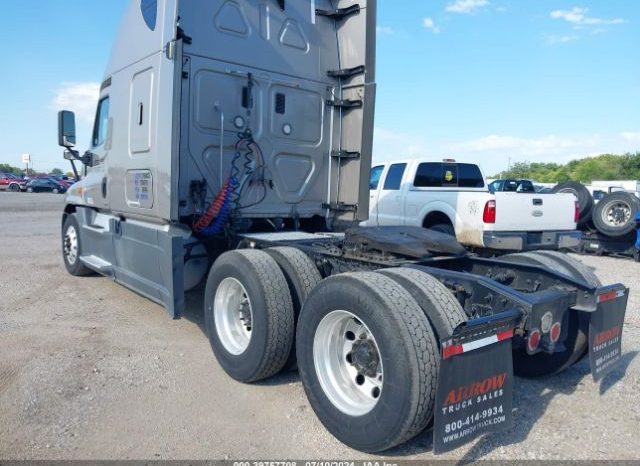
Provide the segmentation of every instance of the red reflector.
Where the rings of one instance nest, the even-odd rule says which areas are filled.
[[[550,338],[553,343],[555,343],[559,340],[561,332],[561,326],[560,322],[557,322],[552,325],[550,332]]]
[[[540,343],[541,335],[540,331],[536,330],[534,330],[530,332],[528,339],[527,346],[529,351],[531,352],[535,351],[538,347],[539,343]]]
[[[619,297],[624,296],[624,291],[609,291],[611,292],[604,293],[598,296],[597,301],[599,303],[601,303],[617,299]]]
[[[460,344],[455,345],[443,346],[443,359],[447,359],[450,357],[461,354],[464,352],[463,346]]]
[[[509,330],[498,333],[497,337],[499,342],[500,341],[501,341],[509,339],[513,337],[514,331],[513,329],[509,329]]]
[[[483,222],[489,224],[494,224],[496,221],[496,200],[491,200],[486,203],[484,210],[483,217]]]
[[[574,222],[577,223],[579,222],[580,218],[580,205],[578,201],[576,199],[575,203],[574,218]]]

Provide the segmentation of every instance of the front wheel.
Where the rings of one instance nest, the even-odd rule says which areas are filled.
[[[305,391],[313,410],[324,425],[338,440],[355,449],[367,452],[380,452],[405,442],[419,433],[426,427],[433,415],[438,366],[438,346],[427,318],[414,298],[400,285],[393,280],[378,273],[365,272],[338,275],[324,280],[312,292],[306,302],[299,317],[297,333],[297,356],[299,370]]]
[[[82,252],[82,247],[79,224],[77,220],[76,214],[68,214],[64,222],[62,232],[62,246],[63,258],[66,269],[71,275],[78,276],[85,276],[93,274],[93,271],[84,265],[80,259]]]
[[[20,189],[19,185],[14,184],[10,186],[9,189],[10,192],[20,192]]]

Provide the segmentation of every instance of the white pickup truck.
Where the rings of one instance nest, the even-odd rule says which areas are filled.
[[[576,230],[576,223],[579,213],[576,198],[571,194],[547,194],[508,192],[490,193],[484,176],[478,165],[447,160],[438,162],[419,160],[406,160],[374,164],[372,169],[370,183],[370,219],[363,225],[372,226],[395,225],[409,225],[420,226],[455,235],[460,243],[473,248],[514,251],[569,248],[578,245],[581,235]]]

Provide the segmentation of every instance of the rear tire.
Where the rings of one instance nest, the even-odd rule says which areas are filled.
[[[390,278],[377,273],[364,272],[338,275],[324,280],[311,293],[301,312],[297,332],[297,353],[299,370],[309,402],[323,425],[339,440],[356,450],[373,453],[384,451],[408,440],[422,431],[433,415],[437,376],[438,349],[435,338],[425,315],[410,294]],[[369,379],[378,380],[381,375],[379,391],[375,392],[376,385]],[[369,376],[362,375],[363,367],[367,369]],[[355,326],[355,332],[346,331],[350,326]]]
[[[70,274],[74,276],[87,276],[96,273],[87,267],[81,262],[82,248],[80,229],[76,214],[72,213],[67,215],[62,228],[62,250],[65,267]]]
[[[513,350],[514,373],[519,376],[528,377],[538,377],[550,375],[563,371],[580,360],[586,353],[588,349],[588,337],[590,316],[586,313],[571,310],[568,314],[567,329],[567,336],[564,342],[566,350],[552,354],[540,353],[529,355],[524,348]],[[539,251],[537,252],[521,253],[504,256],[500,259],[527,264],[543,266],[569,276],[586,282],[592,286],[599,286],[600,282],[590,269],[578,261],[561,253],[549,251]]]
[[[227,374],[236,380],[247,383],[258,381],[273,376],[283,368],[291,352],[294,334],[294,315],[292,301],[285,277],[274,259],[262,250],[236,250],[222,254],[215,262],[208,276],[205,292],[205,325],[212,349],[218,361]]]
[[[265,250],[277,263],[284,275],[291,295],[293,305],[294,317],[294,325],[297,323],[298,317],[303,306],[312,290],[322,281],[322,277],[314,262],[301,250],[290,247],[274,247]],[[295,345],[295,337],[289,357],[283,369],[285,371],[297,369]]]
[[[394,280],[410,293],[420,306],[433,328],[437,338],[439,346],[441,341],[451,336],[453,332],[459,325],[467,320],[467,315],[462,307],[450,290],[434,277],[420,270],[401,267],[403,268],[392,268],[379,270],[378,272]]]
[[[601,201],[596,206],[593,215],[593,222],[597,230],[604,235],[617,238],[622,237],[633,232],[636,228],[636,216],[640,209],[640,201],[635,195],[624,192],[616,192],[605,195]]]
[[[9,186],[9,191],[12,192],[20,192],[20,186],[15,184],[13,184]]]
[[[443,223],[441,224],[437,224],[430,227],[428,229],[432,230],[446,234],[455,238],[456,236],[455,230],[453,226],[454,225]]]

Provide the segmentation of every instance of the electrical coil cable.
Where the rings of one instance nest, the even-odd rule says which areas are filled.
[[[253,139],[251,130],[247,130],[238,134],[238,140],[235,146],[235,154],[231,164],[231,171],[229,179],[224,184],[213,202],[206,211],[204,215],[197,220],[193,226],[194,231],[204,236],[215,236],[222,232],[229,218],[234,212],[260,204],[267,197],[267,188],[265,184],[263,173],[265,165],[264,159],[261,149]],[[251,181],[253,175],[257,170],[260,174],[260,178],[264,191],[262,198],[258,202],[242,207],[240,203],[245,186]],[[237,163],[244,157],[244,162],[240,168]],[[245,170],[241,178],[241,170]]]

